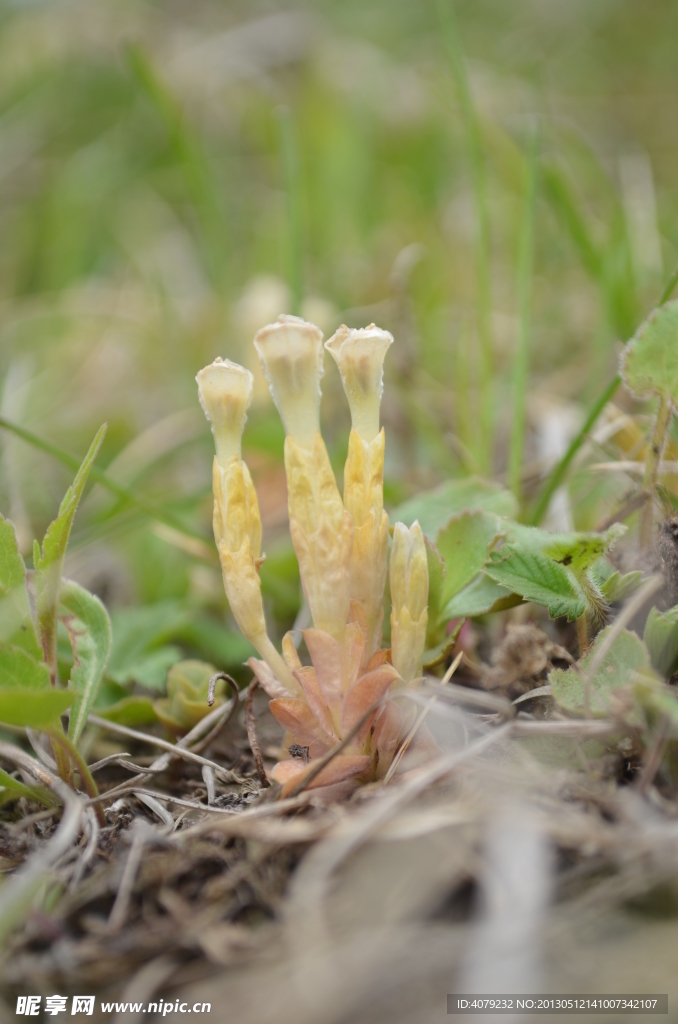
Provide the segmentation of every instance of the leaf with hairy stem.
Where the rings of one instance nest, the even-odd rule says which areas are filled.
[[[61,587],[59,610],[59,617],[67,630],[73,651],[74,661],[68,688],[76,694],[70,715],[69,736],[73,743],[77,743],[87,720],[88,715],[94,703],[110,652],[112,641],[111,625],[106,609],[100,600],[73,581],[63,579]]]
[[[57,633],[57,614],[62,567],[74,516],[92,466],[105,436],[107,425],[103,424],[97,433],[78,471],[61,504],[57,518],[48,527],[41,548],[36,542],[34,548],[36,603],[39,633],[46,663],[49,667],[52,683],[56,684],[57,664],[56,639]]]
[[[564,566],[545,555],[538,552],[529,553],[507,545],[499,552],[493,552],[484,570],[492,580],[525,599],[545,606],[553,618],[564,616],[571,621],[583,614],[587,606],[583,592],[576,579]]]

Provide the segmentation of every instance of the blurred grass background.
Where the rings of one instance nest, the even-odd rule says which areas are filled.
[[[221,665],[239,665],[248,648],[223,622],[227,611],[210,536],[212,440],[196,398],[195,372],[218,354],[253,366],[253,332],[284,311],[298,310],[330,335],[342,321],[357,327],[374,321],[396,335],[386,368],[387,498],[390,506],[444,478],[480,471],[522,488],[556,452],[616,370],[617,351],[656,301],[678,260],[678,193],[675,187],[678,6],[654,0],[457,0],[398,0],[244,3],[120,0],[0,1],[0,416],[79,457],[103,419],[110,425],[98,464],[120,488],[117,495],[96,483],[77,515],[67,572],[100,594],[113,609],[116,640],[112,678],[159,683],[181,652],[196,653]],[[281,428],[260,377],[244,441],[259,491],[268,557],[262,573],[274,634],[291,625],[299,606],[299,582],[287,535]],[[14,520],[24,554],[53,517],[72,472],[58,460],[4,429],[1,433],[0,510]],[[322,415],[333,462],[342,470],[349,420],[336,370],[327,366]],[[601,482],[571,486],[575,525],[594,526]]]

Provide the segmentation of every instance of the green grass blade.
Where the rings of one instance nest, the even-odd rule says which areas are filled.
[[[133,505],[148,516],[162,522],[188,537],[204,541],[203,535],[185,526],[181,521],[166,513],[159,507],[141,497],[130,489],[119,484],[100,469],[93,465],[90,470],[90,478],[105,487],[112,493]],[[50,455],[72,470],[77,471],[81,463],[77,457],[26,429],[0,416],[0,429],[8,430],[32,446]]]
[[[57,611],[63,563],[74,518],[94,461],[102,444],[108,426],[104,423],[97,432],[84,459],[78,469],[73,484],[68,489],[60,506],[57,518],[48,526],[41,548],[36,544],[34,564],[36,587],[36,611],[39,633],[45,659],[51,674],[52,684],[56,684],[57,668]]]
[[[226,261],[223,242],[226,237],[226,226],[222,203],[201,141],[190,128],[183,110],[170,90],[157,72],[148,56],[140,45],[127,45],[127,56],[130,67],[139,86],[153,106],[165,127],[170,144],[183,171],[188,190],[199,220],[208,272],[214,284],[218,286],[223,283]]]
[[[434,0],[458,93],[464,123],[466,148],[471,171],[473,192],[478,228],[478,239],[476,253],[479,352],[480,356],[479,375],[480,401],[480,442],[478,452],[478,460],[484,472],[491,474],[494,424],[494,358],[491,319],[490,223],[488,206],[486,161],[482,135],[469,84],[462,44],[452,0]]]
[[[608,384],[593,405],[583,425],[570,444],[565,454],[554,468],[538,500],[530,519],[530,525],[539,525],[547,511],[551,498],[562,482],[571,463],[592,428],[605,407],[614,395],[621,382],[621,378],[618,373]]]
[[[529,361],[531,303],[535,216],[539,152],[539,137],[535,130],[528,155],[526,188],[519,243],[517,288],[519,313],[519,333],[513,368],[513,412],[509,462],[509,479],[511,489],[519,502],[521,498],[521,477],[524,442],[526,395]]]
[[[291,311],[293,315],[300,315],[303,296],[303,236],[299,152],[291,111],[287,106],[281,106],[276,109],[280,130],[281,155],[286,195],[287,245],[287,275],[291,301]]]

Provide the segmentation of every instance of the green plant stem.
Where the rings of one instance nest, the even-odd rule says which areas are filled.
[[[644,491],[649,495],[641,513],[640,534],[640,543],[643,550],[652,546],[653,536],[654,506],[654,498],[660,461],[671,416],[671,404],[663,395],[660,399],[650,448],[646,460],[643,484]]]
[[[513,413],[509,465],[510,486],[519,502],[521,498],[521,475],[523,456],[526,394],[529,360],[531,302],[534,243],[534,231],[538,168],[539,139],[536,130],[532,138],[528,155],[526,190],[519,240],[517,285],[519,316],[519,330],[513,368]]]
[[[285,184],[287,224],[287,274],[290,293],[291,311],[293,315],[300,315],[303,296],[303,235],[301,209],[301,197],[299,155],[291,112],[287,106],[281,106],[276,109],[280,130],[280,140],[282,164]]]
[[[173,516],[166,513],[160,508],[138,496],[132,491],[116,482],[103,471],[95,466],[91,466],[90,479],[99,483],[112,493],[133,505],[150,517],[164,523],[188,537],[205,541],[204,535],[190,529]],[[0,429],[8,430],[32,446],[50,455],[72,470],[77,471],[80,466],[81,460],[66,451],[26,429],[0,416]]]
[[[609,383],[593,405],[583,425],[570,444],[565,454],[552,471],[540,495],[530,519],[530,525],[539,525],[547,511],[552,497],[562,482],[571,463],[592,428],[605,407],[614,395],[621,382],[621,378],[618,373]]]
[[[84,788],[91,799],[99,798],[99,791],[88,767],[77,749],[63,732],[55,728],[47,733],[54,744],[58,745],[80,775]],[[106,826],[106,820],[100,804],[95,804],[95,811],[102,827]]]
[[[72,787],[73,775],[70,760],[61,742],[56,740],[50,732],[49,736],[56,764],[58,776],[68,785]],[[55,733],[66,739],[60,724],[55,729]]]
[[[482,135],[469,84],[462,44],[452,0],[435,0],[438,17],[456,85],[464,124],[466,148],[470,164],[478,233],[476,252],[476,265],[478,296],[478,335],[479,339],[480,439],[478,459],[485,472],[491,473],[494,423],[494,359],[491,323],[490,227],[488,204],[486,163]]]

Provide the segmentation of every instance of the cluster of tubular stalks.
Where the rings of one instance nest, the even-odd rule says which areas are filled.
[[[238,627],[260,656],[247,662],[271,699],[270,710],[286,731],[282,757],[271,773],[285,793],[291,792],[322,757],[353,734],[340,752],[312,779],[311,787],[329,787],[340,796],[364,781],[384,777],[408,731],[411,716],[397,694],[420,677],[427,625],[428,573],[425,543],[419,524],[394,526],[389,560],[389,521],[383,506],[385,434],[379,423],[384,357],[394,338],[374,325],[355,331],[342,326],[325,345],[338,367],[352,416],[342,500],[319,428],[320,382],[323,370],[322,333],[315,325],[286,314],[256,334],[254,345],[285,429],[284,459],[287,479],[290,532],[313,625],[302,633],[311,664],[303,665],[290,632],[283,637],[281,654],[267,633],[259,574],[262,533],[257,495],[240,445],[252,392],[253,374],[236,363],[218,358],[197,375],[200,401],[213,430],[216,452],[213,465],[214,529],[228,602]],[[383,604],[388,570],[391,600],[391,648],[382,648]],[[430,742],[419,730],[419,746]]]

